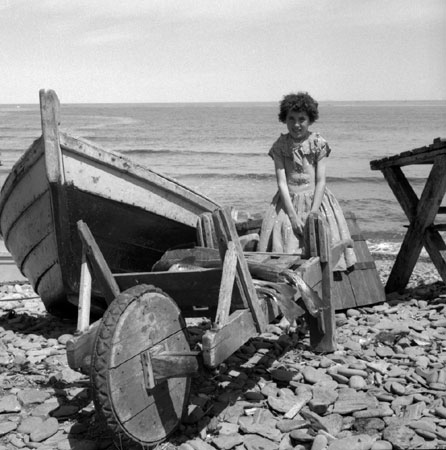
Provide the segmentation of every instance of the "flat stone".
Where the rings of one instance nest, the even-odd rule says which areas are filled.
[[[340,390],[338,398],[334,404],[333,413],[338,413],[343,415],[348,414],[365,409],[375,408],[379,405],[377,399],[373,396],[366,393],[356,391],[349,388],[345,388]]]
[[[328,407],[336,401],[338,397],[338,393],[333,389],[326,388],[322,386],[315,386],[312,391],[313,394],[311,399],[308,403],[309,408],[314,412],[321,415],[325,414],[328,409]]]
[[[378,440],[374,442],[371,447],[370,450],[392,450],[393,446],[392,445],[389,441],[382,440]]]
[[[294,430],[290,432],[290,437],[291,437],[293,441],[298,441],[296,442],[304,443],[313,442],[315,437],[302,430]]]
[[[17,428],[17,423],[15,423],[11,421],[4,421],[0,423],[0,436],[2,436],[7,434],[13,431]]]
[[[17,397],[22,404],[23,405],[28,405],[38,403],[42,403],[50,397],[50,395],[48,392],[35,389],[25,389],[18,392]]]
[[[288,433],[293,430],[298,429],[304,428],[307,426],[307,422],[305,420],[299,419],[284,419],[277,422],[276,427],[283,433]]]
[[[193,450],[215,450],[215,447],[212,446],[206,442],[201,439],[196,438],[196,439],[191,440],[187,441],[187,442]]]
[[[249,434],[242,437],[244,446],[245,446],[246,450],[277,450],[277,443],[269,440],[263,437],[256,435],[249,435]]]
[[[67,404],[66,405],[62,405],[56,409],[51,412],[51,416],[53,417],[60,418],[67,417],[71,416],[75,414],[79,411],[79,407],[75,405],[71,405]]]
[[[41,404],[32,409],[30,414],[33,416],[40,417],[44,419],[49,417],[50,413],[55,410],[59,407],[59,403],[56,401],[52,400]]]
[[[369,449],[373,442],[373,438],[366,434],[362,434],[364,435],[359,435],[347,437],[335,440],[329,443],[328,450],[344,450],[346,449],[351,450],[360,450]]]
[[[388,441],[392,444],[394,448],[404,450],[412,448],[411,445],[411,440],[415,433],[415,431],[406,426],[402,425],[397,425],[393,426],[390,426],[384,429],[382,436],[384,440]]]
[[[215,437],[212,441],[212,442],[218,449],[225,450],[229,450],[243,443],[245,438],[245,437],[237,433],[233,433],[235,434]],[[277,443],[273,444],[277,446]]]
[[[392,357],[395,353],[390,347],[386,346],[381,346],[383,347],[376,347],[375,350],[376,354],[380,357],[384,358],[388,357]]]
[[[278,428],[273,428],[267,424],[261,423],[263,424],[250,422],[248,419],[244,421],[239,421],[241,431],[246,434],[255,434],[266,438],[272,441],[280,442],[281,437],[281,433]]]
[[[314,384],[319,383],[323,381],[328,381],[332,378],[323,370],[319,369],[315,369],[314,367],[308,366],[302,371],[304,379],[307,383]]]
[[[41,442],[46,439],[47,439],[57,433],[59,426],[57,419],[53,418],[49,418],[42,423],[39,428],[32,431],[30,435],[31,441],[36,442]]]
[[[39,417],[36,417],[31,416],[24,418],[21,422],[17,430],[20,433],[25,434],[29,434],[40,427],[43,423],[43,419]]]
[[[282,393],[280,389],[278,397],[269,396],[267,401],[270,407],[274,410],[280,413],[286,413],[296,404],[297,398],[293,393],[283,392]]]
[[[362,390],[366,388],[367,387],[367,383],[365,379],[361,376],[357,375],[353,375],[349,380],[349,387],[356,390]]]
[[[445,419],[446,419],[446,407],[439,406],[434,409],[434,413],[439,417]]]
[[[16,396],[14,395],[7,395],[2,398],[0,398],[0,413],[13,413],[20,412],[21,410],[21,406]]]

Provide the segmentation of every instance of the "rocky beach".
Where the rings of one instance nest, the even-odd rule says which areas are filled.
[[[304,324],[290,328],[284,323],[271,324],[263,335],[251,340],[214,371],[203,370],[194,377],[188,413],[178,431],[167,442],[157,445],[161,450],[344,450],[437,449],[446,448],[446,290],[433,265],[428,262],[419,262],[404,293],[389,295],[385,303],[336,313],[338,351],[323,355],[312,353]],[[28,284],[0,284],[0,450],[32,449],[49,450],[111,450],[116,448],[111,436],[95,413],[88,377],[68,368],[66,356],[66,343],[75,331],[76,324],[50,316]],[[191,320],[189,328],[192,344],[198,346],[209,321]],[[376,262],[382,281],[386,281],[394,259],[377,258]]]

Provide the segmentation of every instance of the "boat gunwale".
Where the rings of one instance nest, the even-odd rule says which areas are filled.
[[[188,187],[175,179],[150,169],[140,164],[134,162],[123,154],[105,149],[90,141],[84,138],[71,135],[65,132],[59,132],[59,144],[63,153],[63,150],[82,155],[83,158],[98,162],[103,166],[107,166],[129,175],[130,176],[156,186],[166,191],[171,192],[191,203],[193,203],[211,211],[219,207],[218,204],[203,194]],[[84,145],[87,148],[74,148],[72,144]]]

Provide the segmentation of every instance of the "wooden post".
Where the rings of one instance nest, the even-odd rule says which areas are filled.
[[[90,269],[87,258],[85,246],[83,244],[82,249],[82,255],[81,272],[80,281],[79,296],[78,311],[77,332],[84,332],[88,329],[90,322],[91,293],[92,279]]]
[[[331,302],[332,278],[331,251],[327,224],[320,214],[311,214],[309,218],[309,227],[310,249],[313,254],[316,248],[319,255],[321,268],[322,286],[321,285],[323,307],[318,318],[314,318],[307,314],[310,330],[310,343],[314,351],[319,352],[332,352],[336,350],[337,346],[336,341],[334,308]]]

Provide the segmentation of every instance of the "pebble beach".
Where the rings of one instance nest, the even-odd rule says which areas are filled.
[[[418,263],[404,293],[388,295],[385,303],[337,312],[336,316],[338,351],[323,355],[312,353],[305,326],[289,327],[284,321],[269,325],[267,332],[244,345],[214,371],[203,370],[192,378],[192,389],[188,413],[178,430],[168,441],[158,445],[158,450],[343,450],[446,449],[446,289],[432,263],[424,261]],[[0,450],[32,449],[49,450],[112,450],[118,447],[95,413],[88,377],[69,368],[66,357],[66,342],[74,335],[76,323],[50,316],[28,283],[0,285]],[[203,333],[210,324],[205,318],[188,322],[192,345],[198,347]],[[379,274],[384,284],[394,262],[392,258],[375,257]]]

